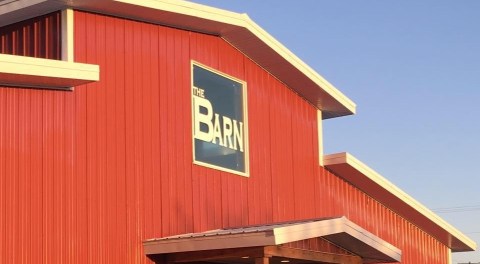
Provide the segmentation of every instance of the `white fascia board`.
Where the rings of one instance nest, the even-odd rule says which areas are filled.
[[[276,228],[273,231],[275,238],[276,245],[284,244],[296,241],[304,240],[317,237],[331,236],[336,234],[345,233],[357,239],[363,243],[388,256],[397,260],[401,260],[401,250],[364,229],[350,220],[343,216],[343,217],[326,220],[312,222]]]
[[[385,178],[349,153],[344,152],[324,156],[324,166],[329,167],[329,165],[333,165],[348,164],[365,177],[369,179],[373,182],[399,199],[403,203],[407,205],[440,227],[463,243],[472,250],[476,250],[476,243],[450,224],[409,195]],[[370,196],[376,199],[375,194],[367,193]],[[415,224],[415,219],[410,219],[408,220]],[[398,214],[403,215],[404,212],[397,212]],[[389,204],[384,205],[391,208]]]
[[[258,37],[269,46],[273,49],[288,62],[298,69],[310,79],[323,89],[345,107],[353,114],[357,113],[356,112],[356,104],[341,92],[329,82],[299,58],[287,48],[279,42],[272,36],[265,31],[252,20],[247,16],[245,16],[244,24],[247,24],[246,28],[250,30],[252,33]]]
[[[220,235],[204,236],[188,238],[177,238],[157,240],[150,240],[143,242],[145,254],[160,254],[182,252],[208,250],[212,250],[230,248],[237,248],[273,245],[275,242],[274,237],[266,235],[266,232],[255,232],[257,233],[252,233],[229,235]]]
[[[276,227],[273,231],[275,238],[275,245],[285,244],[291,242],[309,239],[322,236],[340,233],[344,231],[344,221],[345,217],[319,221],[304,223],[300,225],[294,225],[282,227]]]
[[[391,244],[379,238],[361,227],[353,222],[343,217],[342,219],[344,223],[343,228],[344,226],[344,232],[357,239],[360,240],[371,247],[389,256],[398,261],[400,261],[402,256],[401,250],[397,248]]]
[[[63,89],[91,82],[99,81],[99,65],[78,63],[63,61],[12,55],[0,54],[0,84],[5,85],[14,86],[59,89]]]
[[[248,16],[245,14],[241,14],[204,5],[185,1],[152,0],[113,0],[113,2],[123,3],[126,4],[140,6],[152,9],[160,10],[205,19],[237,26],[242,26],[246,17],[248,20]]]

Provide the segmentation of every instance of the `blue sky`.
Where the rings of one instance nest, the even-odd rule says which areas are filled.
[[[438,214],[480,244],[480,174],[477,167],[480,163],[480,1],[474,0],[407,0],[397,1],[375,0],[356,1],[352,0],[313,0],[291,1],[268,0],[256,1],[222,0],[196,0],[195,2],[247,14],[257,23],[334,85],[357,104],[357,115],[332,119],[324,122],[325,153],[349,152],[431,209],[472,206],[474,210]],[[464,262],[480,262],[479,251],[471,253],[453,255],[453,263]]]

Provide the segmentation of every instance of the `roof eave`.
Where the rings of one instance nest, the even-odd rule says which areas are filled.
[[[355,114],[357,105],[352,101],[254,22],[246,15],[210,7],[185,1],[144,0],[30,0],[19,0],[12,3],[0,6],[0,26],[12,23],[49,12],[70,7],[144,21],[199,32],[215,35],[221,37],[273,75],[324,113],[321,118],[325,119]]]
[[[324,166],[338,176],[349,182],[373,198],[425,231],[456,252],[472,251],[476,250],[476,243],[412,197],[350,154],[348,153],[338,153],[324,156]]]

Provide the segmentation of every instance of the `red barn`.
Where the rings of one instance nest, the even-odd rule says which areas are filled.
[[[324,155],[322,149],[322,119],[355,114],[355,104],[246,16],[183,1],[150,0],[5,0],[0,2],[0,263],[249,263],[262,264],[293,263],[374,263],[445,264],[451,262],[451,253],[475,250],[474,242],[357,159],[346,153]]]

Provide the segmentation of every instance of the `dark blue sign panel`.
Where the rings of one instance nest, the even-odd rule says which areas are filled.
[[[246,91],[245,83],[239,80],[197,64],[193,64],[192,106],[194,155],[194,162],[205,166],[239,174],[244,176],[248,176],[248,139],[246,125]]]

